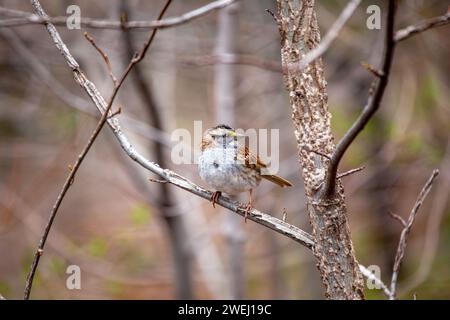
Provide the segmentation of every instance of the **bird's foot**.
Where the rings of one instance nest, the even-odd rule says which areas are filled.
[[[252,204],[253,203],[249,202],[246,204],[241,204],[241,206],[240,207],[245,210],[244,221],[246,224],[247,220],[247,219],[252,209],[253,209]]]
[[[212,193],[210,200],[211,201],[214,208],[215,208],[215,204],[216,204],[218,199],[221,195],[221,192],[220,191],[216,191]]]

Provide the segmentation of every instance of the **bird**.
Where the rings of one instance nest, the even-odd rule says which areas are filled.
[[[201,141],[201,152],[198,163],[198,170],[200,178],[215,190],[212,194],[210,200],[214,208],[217,201],[223,192],[229,195],[235,195],[245,192],[249,192],[249,200],[245,208],[245,222],[247,221],[247,217],[253,206],[252,192],[260,183],[263,178],[276,184],[281,187],[289,187],[293,184],[287,180],[276,175],[262,173],[262,169],[268,167],[259,157],[252,154],[246,145],[237,139],[245,136],[238,133],[231,126],[220,124],[205,131]]]

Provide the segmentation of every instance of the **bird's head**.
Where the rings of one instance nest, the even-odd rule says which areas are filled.
[[[221,124],[207,130],[204,135],[204,141],[216,145],[222,145],[227,146],[231,143],[235,143],[239,137],[244,136],[236,132],[236,130],[227,125]]]

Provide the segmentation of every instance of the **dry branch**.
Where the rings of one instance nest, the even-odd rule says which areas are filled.
[[[161,20],[149,21],[131,21],[124,23],[120,21],[106,20],[102,20],[87,18],[80,18],[80,25],[87,28],[106,29],[115,29],[120,30],[123,28],[131,29],[135,28],[142,29],[160,29],[178,26],[190,22],[203,16],[211,12],[225,7],[237,1],[238,0],[218,0],[193,10],[179,16]],[[20,26],[34,24],[44,24],[51,23],[54,25],[59,25],[66,26],[67,17],[53,17],[45,16],[45,17],[35,14],[30,14],[26,12],[0,7],[0,13],[17,16],[16,18],[5,20],[0,20],[0,27],[7,27]]]
[[[394,30],[396,5],[396,1],[388,1],[389,3],[385,40],[385,46],[382,64],[381,72],[376,80],[377,82],[376,87],[373,94],[370,94],[367,102],[361,114],[337,145],[330,162],[328,166],[325,183],[321,191],[323,195],[330,197],[335,193],[336,179],[338,167],[341,160],[344,154],[348,148],[379,108],[388,82],[390,72],[395,49]]]
[[[444,15],[432,18],[422,21],[414,25],[409,26],[399,30],[395,34],[395,41],[398,42],[405,40],[415,35],[433,28],[446,25],[450,23],[450,12]]]
[[[405,223],[404,227],[401,233],[394,264],[393,269],[391,281],[389,300],[394,300],[396,297],[396,287],[398,276],[399,271],[404,257],[407,243],[407,239],[418,212],[426,197],[430,191],[435,180],[439,173],[439,170],[434,170],[432,174],[427,181],[422,189],[408,218],[406,222],[402,219]]]

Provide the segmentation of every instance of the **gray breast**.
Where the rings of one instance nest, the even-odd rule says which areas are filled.
[[[228,194],[235,194],[252,189],[258,185],[261,179],[259,171],[248,168],[243,164],[236,161],[236,148],[211,148],[204,151],[200,157],[198,167],[200,177],[211,187],[218,191],[224,192]]]

